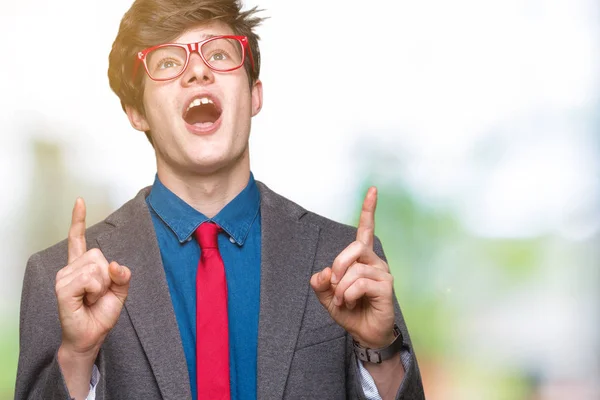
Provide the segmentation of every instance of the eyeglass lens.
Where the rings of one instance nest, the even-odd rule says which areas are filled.
[[[241,66],[243,59],[243,50],[241,42],[235,39],[217,38],[203,43],[200,49],[202,55],[212,69],[219,71],[231,70]],[[182,47],[170,45],[166,45],[158,48],[148,53],[146,57],[146,63],[148,71],[152,78],[157,79],[168,79],[176,76],[181,73],[186,63],[187,51]]]

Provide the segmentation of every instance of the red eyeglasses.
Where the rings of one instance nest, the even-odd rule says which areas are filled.
[[[243,36],[224,35],[209,38],[200,42],[185,44],[170,43],[154,46],[141,51],[137,55],[132,77],[135,77],[141,61],[149,77],[156,81],[164,81],[174,79],[180,76],[187,68],[191,54],[195,52],[199,54],[205,64],[211,69],[218,72],[227,72],[239,69],[244,63],[247,52],[254,71],[254,62],[247,37]]]

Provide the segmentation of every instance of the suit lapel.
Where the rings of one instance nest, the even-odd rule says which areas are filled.
[[[106,221],[116,226],[114,230],[98,238],[99,247],[109,261],[115,260],[131,269],[132,275],[128,297],[125,307],[144,350],[164,399],[180,399],[191,398],[187,368],[179,331],[171,300],[152,221],[145,200],[149,190],[144,190]]]
[[[275,398],[283,398],[285,386],[300,328],[306,301],[310,288],[309,282],[318,242],[319,228],[315,225],[303,222],[299,219],[306,211],[272,192],[262,184],[258,184],[261,191],[261,274],[257,372],[257,391],[258,399]]]

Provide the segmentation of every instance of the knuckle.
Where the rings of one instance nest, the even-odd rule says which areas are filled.
[[[64,271],[66,267],[58,271],[55,277],[55,282],[58,283],[58,281],[62,279],[62,278],[65,274],[65,271]]]
[[[366,270],[366,266],[363,264],[359,263],[355,263],[353,267],[355,274],[359,276],[365,275],[367,271]]]
[[[341,282],[336,288],[334,292],[334,296],[339,297],[340,297],[345,293],[347,289],[345,286],[344,282]]]
[[[100,249],[96,248],[93,248],[89,250],[88,253],[93,259],[98,259],[102,257],[103,257],[103,255]]]
[[[93,275],[97,273],[98,269],[98,265],[95,263],[90,263],[92,264],[88,264],[86,268],[88,273],[91,275]]]
[[[367,289],[368,283],[367,279],[363,278],[359,278],[356,282],[357,289],[363,291]]]
[[[334,270],[338,270],[342,262],[342,253],[340,253],[334,260],[332,264],[332,269]]]
[[[342,265],[348,262],[348,259],[351,257],[348,251],[349,250],[345,250],[341,252],[336,259],[340,265]]]
[[[58,304],[62,304],[66,301],[65,300],[66,295],[65,295],[63,290],[57,290],[56,293],[57,302]]]
[[[62,286],[56,285],[55,290],[55,294],[58,302],[61,303],[68,297],[69,293],[68,289],[66,286]]]
[[[92,278],[92,277],[88,272],[84,272],[80,275],[79,280],[80,282],[85,285],[91,282]]]
[[[60,285],[61,281],[62,283],[62,278],[59,278],[57,274],[57,276],[55,282],[55,290],[59,290],[57,289],[63,285]]]

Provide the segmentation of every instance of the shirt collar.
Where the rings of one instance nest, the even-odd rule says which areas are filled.
[[[251,226],[258,214],[260,207],[260,194],[252,173],[251,173],[247,186],[212,219],[207,217],[193,208],[162,184],[157,175],[147,200],[149,204],[159,217],[176,235],[180,243],[187,241],[202,222],[211,221],[217,223],[239,246],[243,245],[248,235]]]

